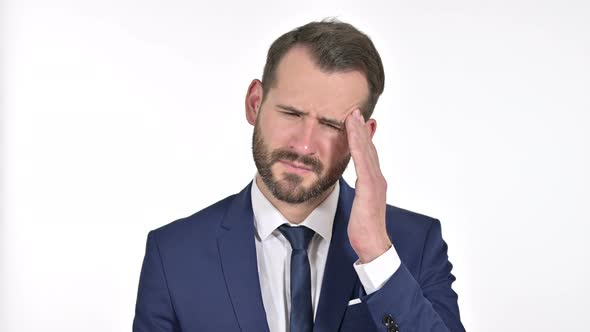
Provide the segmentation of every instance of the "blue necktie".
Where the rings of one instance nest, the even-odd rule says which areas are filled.
[[[313,311],[311,297],[311,279],[310,266],[307,253],[307,249],[314,234],[314,231],[304,226],[292,227],[285,225],[279,227],[280,232],[285,236],[290,243],[292,248],[290,279],[291,301],[290,324],[290,332],[311,332],[313,329]]]

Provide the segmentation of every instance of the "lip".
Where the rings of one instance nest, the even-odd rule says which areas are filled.
[[[305,166],[288,161],[284,160],[279,160],[280,163],[286,168],[290,171],[297,173],[304,173],[311,172],[311,169]]]

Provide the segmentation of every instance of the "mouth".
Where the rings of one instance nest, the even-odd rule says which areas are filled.
[[[304,165],[285,160],[279,160],[279,162],[283,167],[292,172],[297,173],[303,174],[312,171],[312,169]]]

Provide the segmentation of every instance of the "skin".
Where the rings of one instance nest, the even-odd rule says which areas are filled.
[[[356,192],[352,207],[348,228],[349,241],[362,263],[368,263],[387,251],[392,245],[386,230],[385,219],[387,183],[380,169],[377,151],[372,141],[377,125],[374,119],[364,120],[359,110],[368,96],[368,83],[363,73],[356,71],[325,73],[321,71],[315,64],[306,49],[302,47],[294,47],[285,54],[277,68],[277,82],[264,97],[262,83],[256,79],[250,84],[246,97],[246,118],[251,125],[256,126],[270,151],[277,149],[288,149],[298,154],[317,158],[324,166],[323,175],[338,162],[350,154],[354,163],[357,177],[355,188]],[[299,224],[333,191],[334,185],[317,197],[298,204],[287,203],[276,198],[257,174],[256,181],[263,194],[291,223]],[[295,186],[311,187],[321,175],[305,170],[305,165],[289,162],[275,162],[271,169],[274,176],[280,179],[286,173],[298,174],[303,180]],[[294,185],[285,180],[282,185]]]

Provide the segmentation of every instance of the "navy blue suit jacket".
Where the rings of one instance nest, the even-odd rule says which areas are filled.
[[[149,233],[140,279],[133,329],[134,332],[161,331],[224,331],[269,332],[262,299],[258,274],[250,184],[238,194],[226,198],[189,217],[178,220]],[[392,316],[400,332],[419,331],[465,331],[460,321],[456,294],[451,288],[454,277],[451,273],[452,266],[447,257],[447,247],[442,238],[439,220],[388,205],[386,215],[388,232],[402,262],[400,267],[381,289],[367,296],[352,265],[358,258],[348,241],[347,226],[355,191],[341,179],[339,198],[314,326],[314,332],[353,331],[389,331],[383,322],[385,316]],[[361,297],[361,303],[348,306],[349,300]]]

